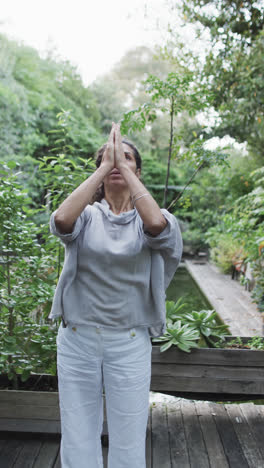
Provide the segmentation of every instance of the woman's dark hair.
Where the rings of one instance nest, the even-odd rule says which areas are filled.
[[[140,168],[141,170],[142,161],[141,157],[135,145],[130,141],[126,139],[122,139],[122,143],[124,143],[128,145],[133,151],[136,163],[136,169]],[[101,202],[105,195],[103,182],[102,182],[96,191],[91,201],[91,205],[92,204],[97,201],[97,202]],[[97,151],[96,156],[96,166],[98,169],[101,163],[104,152],[106,148],[107,144],[106,143]]]

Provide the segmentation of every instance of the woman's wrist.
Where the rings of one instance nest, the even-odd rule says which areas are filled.
[[[99,167],[97,169],[98,172],[103,174],[106,175],[110,172],[113,168],[111,164],[108,164],[104,162],[105,163],[101,163]]]

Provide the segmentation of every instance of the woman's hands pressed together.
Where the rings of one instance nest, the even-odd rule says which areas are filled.
[[[105,151],[104,151],[101,163],[102,167],[106,167],[111,171],[115,166],[115,149],[114,144],[115,138],[115,127],[116,123],[112,122],[112,128],[110,132]]]
[[[107,167],[110,171],[115,168],[122,172],[122,169],[129,167],[126,160],[126,156],[123,148],[121,132],[120,131],[120,125],[113,122],[112,126],[106,146],[106,148],[103,155],[101,164],[105,167]]]
[[[115,134],[114,145],[115,163],[115,167],[122,172],[123,167],[128,167],[128,165],[126,159],[125,154],[122,143],[122,139],[120,129],[120,124],[115,124]]]
[[[120,130],[120,124],[113,123],[106,149],[102,159],[109,165],[109,171],[113,171],[115,168],[121,175],[123,179],[117,179],[119,187],[121,187],[121,181],[123,181],[128,189],[133,200],[135,194],[141,194],[136,200],[137,200],[136,208],[143,221],[144,226],[144,230],[153,236],[158,235],[167,226],[167,221],[163,215],[157,203],[139,179],[140,173],[140,169],[137,169],[136,164],[135,157],[126,144],[122,143],[122,138]],[[114,166],[111,165],[114,157]]]

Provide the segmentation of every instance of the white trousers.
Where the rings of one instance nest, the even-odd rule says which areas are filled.
[[[105,392],[107,421],[109,437],[108,460],[108,468],[146,468],[145,448],[149,406],[149,396],[151,376],[151,356],[152,346],[147,327],[137,327],[129,329],[111,329],[93,325],[78,325],[71,322],[64,328],[60,325],[57,337],[57,361],[60,411],[61,419],[61,444],[60,455],[62,468],[103,468],[101,437],[103,422],[103,386]]]

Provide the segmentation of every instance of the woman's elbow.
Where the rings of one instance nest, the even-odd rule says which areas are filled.
[[[162,233],[166,227],[168,223],[167,219],[164,216],[163,219],[156,223],[151,225],[147,230],[152,236],[156,236]]]
[[[76,223],[70,224],[72,225],[67,224],[63,221],[57,216],[55,214],[54,219],[54,221],[57,229],[61,234],[65,234],[72,233],[74,228],[74,224]]]

